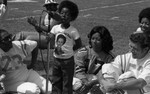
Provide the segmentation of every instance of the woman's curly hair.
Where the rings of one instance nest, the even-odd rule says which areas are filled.
[[[68,8],[70,11],[71,16],[72,20],[70,21],[74,21],[77,17],[79,13],[79,10],[77,4],[74,3],[74,2],[67,0],[65,0],[61,2],[58,8],[58,12],[60,13],[63,8]]]
[[[150,22],[150,7],[143,9],[139,14],[138,18],[139,16],[139,23],[141,23],[142,18],[147,18]]]
[[[102,50],[104,50],[106,52],[110,52],[113,48],[113,40],[111,35],[109,31],[106,27],[102,26],[95,26],[88,35],[89,41],[90,46],[92,47],[91,43],[91,39],[93,35],[93,34],[98,33],[99,33],[100,37],[102,41]]]

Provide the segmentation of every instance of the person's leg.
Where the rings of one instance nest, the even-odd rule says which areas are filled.
[[[4,87],[6,92],[12,91],[13,92],[21,92],[26,93],[24,92],[29,91],[35,94],[35,92],[39,92],[39,88],[37,87],[38,86],[32,83],[29,85],[31,86],[29,89],[29,86],[25,84],[23,84],[27,81],[29,74],[30,76],[30,71],[25,67],[27,66],[23,66],[18,69],[11,72],[6,73],[6,76],[4,80],[3,79]]]
[[[52,68],[52,76],[53,74],[52,81],[52,94],[62,94],[62,90],[63,86],[61,85],[63,84],[62,81],[63,83],[62,79],[63,81],[62,76],[63,76],[60,63],[63,63],[63,61],[58,59],[54,58],[54,62]]]
[[[18,92],[19,93],[25,93],[36,94],[40,94],[40,90],[38,86],[36,84],[28,82],[18,82],[13,84],[12,84],[8,86],[5,92],[9,92],[12,93],[10,92],[14,93],[13,92],[16,94]],[[16,93],[15,93],[15,92],[16,92]]]
[[[38,44],[36,48],[32,51],[32,56],[31,63],[28,67],[30,70],[31,68],[36,69],[34,68],[37,61],[38,54],[38,50],[41,49],[47,49],[47,41],[46,36],[41,34],[40,36],[39,33],[34,34],[36,35],[31,35],[25,38],[28,40],[33,40],[37,41],[37,45]]]
[[[32,64],[28,65],[28,69],[32,69],[31,68],[35,69],[35,65],[37,61],[38,53],[38,48],[45,49],[47,48],[47,40],[45,35],[41,34],[40,33],[40,36],[38,32],[32,32],[24,31],[20,31],[22,32],[18,32],[14,37],[14,40],[32,40],[36,41],[38,45],[37,46],[32,52],[31,63]]]
[[[37,72],[31,69],[29,71],[29,75],[27,81],[27,82],[31,82],[34,83],[41,89],[42,93],[46,93],[46,79],[38,74]],[[48,93],[51,93],[52,91],[52,85],[50,81],[48,81]]]
[[[74,71],[74,57],[72,57],[70,58],[63,61],[65,62],[61,63],[63,74],[63,94],[72,94],[73,92],[73,86],[72,86]]]
[[[73,88],[74,93],[75,92],[81,87],[83,83],[82,82],[79,78],[73,77],[73,84],[72,82]]]
[[[33,70],[37,69],[35,67],[36,62],[37,64],[38,51],[38,46],[35,48],[34,49],[31,54],[32,54],[31,61],[31,63],[26,67],[29,69],[35,69]]]
[[[29,82],[25,82],[21,84],[17,87],[17,92],[19,93],[32,94],[40,94],[40,88],[34,83]]]

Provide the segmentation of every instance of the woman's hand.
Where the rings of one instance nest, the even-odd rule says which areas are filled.
[[[103,88],[106,92],[110,92],[114,90],[114,87],[115,83],[113,82],[108,80],[102,79],[101,82],[101,84]]]

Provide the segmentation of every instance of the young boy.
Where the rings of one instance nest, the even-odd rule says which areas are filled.
[[[55,44],[56,46],[56,42],[59,35],[62,34],[65,36],[66,40],[66,41],[62,46],[62,51],[65,52],[60,55],[55,52],[53,53],[54,57],[54,61],[52,73],[53,76],[52,81],[53,81],[52,88],[52,93],[63,94],[72,94],[72,83],[74,72],[74,51],[81,47],[82,45],[81,41],[80,36],[76,28],[70,25],[70,22],[74,21],[77,17],[79,12],[78,7],[76,4],[71,1],[65,0],[61,2],[58,8],[58,13],[59,11],[62,21],[62,23],[58,25],[56,25],[52,28],[51,33],[55,35]]]

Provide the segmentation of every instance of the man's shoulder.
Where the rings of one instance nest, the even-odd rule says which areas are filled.
[[[126,52],[128,53],[124,53],[117,56],[121,56],[124,57],[128,57],[132,56],[132,53],[130,52]]]
[[[117,55],[115,59],[117,59],[118,61],[118,59],[122,61],[123,59],[123,61],[126,60],[133,59],[132,54],[133,53],[129,52],[128,53]]]

